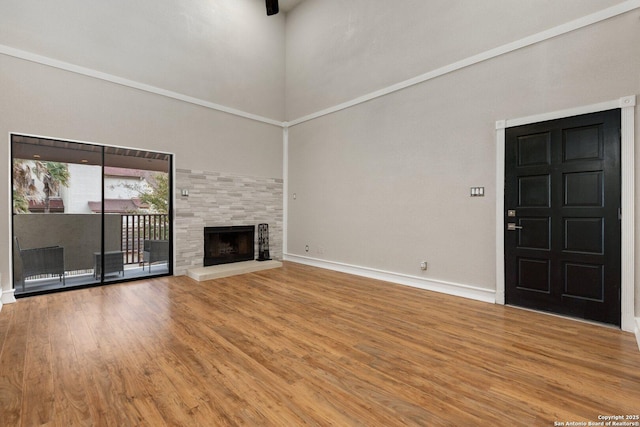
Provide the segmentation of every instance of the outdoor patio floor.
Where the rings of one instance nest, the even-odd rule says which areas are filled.
[[[65,284],[57,277],[42,278],[36,279],[26,279],[24,292],[20,283],[16,284],[15,291],[16,296],[26,295],[36,293],[52,291],[59,289],[70,289],[92,285],[100,285],[100,278],[96,279],[92,273],[87,273],[83,274],[65,276]],[[149,272],[149,266],[142,267],[137,265],[131,265],[125,266],[124,273],[112,273],[105,276],[105,284],[164,274],[168,274],[169,271],[167,263],[152,264]]]

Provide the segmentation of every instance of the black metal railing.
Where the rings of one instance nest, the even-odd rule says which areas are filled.
[[[168,214],[121,214],[121,230],[122,234],[121,245],[121,250],[124,254],[124,260],[125,264],[137,264],[142,263],[143,259],[144,240],[168,240],[169,236],[169,219]]]

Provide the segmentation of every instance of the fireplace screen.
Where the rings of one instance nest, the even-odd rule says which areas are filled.
[[[206,266],[251,260],[254,260],[254,244],[255,226],[245,226],[211,227],[205,227],[204,232],[204,258],[203,265]]]

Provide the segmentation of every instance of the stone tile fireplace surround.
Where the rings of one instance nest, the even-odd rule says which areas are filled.
[[[203,227],[254,225],[261,223],[269,223],[270,252],[273,259],[282,259],[283,215],[283,179],[256,177],[215,172],[180,169],[176,169],[175,226],[175,242],[176,262],[174,275],[184,275],[188,269],[202,266],[204,253],[203,242]],[[181,196],[181,189],[188,190],[189,196]],[[257,237],[255,243],[255,253],[258,254]]]

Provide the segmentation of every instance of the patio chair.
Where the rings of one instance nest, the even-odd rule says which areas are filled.
[[[29,277],[46,274],[58,275],[64,287],[65,283],[64,248],[60,246],[56,246],[27,249],[21,249],[17,237],[15,239],[16,248],[19,254],[22,264],[22,273],[21,282],[23,292],[25,289],[25,279]]]
[[[143,255],[143,271],[144,269],[144,264],[149,263],[149,274],[150,272],[152,263],[163,261],[168,262],[169,254],[169,240],[144,240]]]

